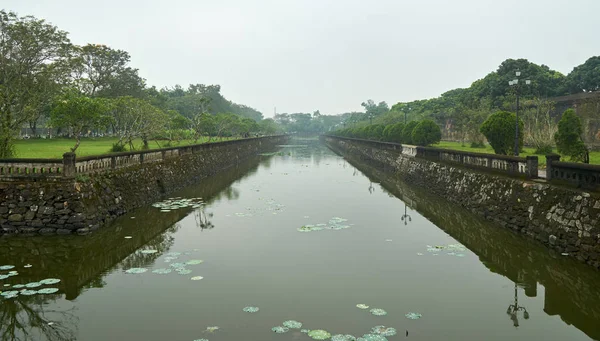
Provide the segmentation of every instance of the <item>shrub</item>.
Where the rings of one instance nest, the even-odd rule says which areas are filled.
[[[559,153],[569,156],[572,161],[582,161],[588,163],[589,161],[589,156],[588,151],[581,137],[582,131],[583,133],[581,122],[573,109],[568,109],[563,114],[561,119],[558,124],[558,130],[554,137],[557,147]]]
[[[407,123],[402,132],[402,143],[407,144],[413,144],[412,137],[412,133],[414,129],[418,124],[420,122],[416,121],[412,121],[408,123]]]
[[[376,140],[382,140],[383,138],[383,132],[385,128],[386,127],[380,124],[374,124],[376,125],[372,125],[368,126],[368,138]]]
[[[494,150],[496,154],[507,155],[511,154],[514,148],[515,128],[516,117],[514,113],[504,111],[500,111],[491,115],[490,115],[480,128],[481,133],[484,135]],[[522,149],[523,143],[523,121],[519,119],[519,149]]]
[[[392,132],[394,125],[391,124],[386,126],[385,127],[383,131],[382,138],[383,140],[388,142],[392,142]]]
[[[427,146],[435,143],[439,143],[441,139],[441,129],[433,120],[425,119],[418,124],[413,130],[412,135],[412,139],[413,143],[422,146]]]
[[[405,126],[404,123],[397,123],[393,125],[391,125],[389,140],[391,142],[402,143],[403,137],[403,131]]]
[[[541,145],[538,145],[534,153],[537,154],[547,155],[553,153],[553,146],[550,144],[545,144]]]
[[[117,142],[113,144],[110,150],[110,152],[116,153],[117,152],[123,152],[127,151],[126,146]]]
[[[473,141],[472,143],[471,141],[470,147],[473,148],[485,148],[485,146],[484,142],[480,141]]]

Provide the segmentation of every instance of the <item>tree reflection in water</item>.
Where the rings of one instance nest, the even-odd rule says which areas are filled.
[[[194,217],[196,224],[196,226],[201,228],[202,230],[207,229],[211,229],[215,227],[214,225],[210,220],[213,216],[212,212],[207,213],[204,207],[202,208],[196,209],[194,212]]]
[[[123,269],[138,268],[147,267],[153,264],[156,260],[173,246],[175,238],[172,236],[181,226],[178,222],[172,226],[166,229],[164,233],[158,235],[135,252],[131,253],[118,265]],[[156,253],[142,253],[141,250],[156,250]]]
[[[76,340],[78,319],[73,313],[74,307],[64,310],[46,309],[50,300],[58,299],[61,295],[38,295],[34,296],[26,297],[21,296],[13,299],[0,300],[0,339],[8,341],[46,340],[51,341]]]

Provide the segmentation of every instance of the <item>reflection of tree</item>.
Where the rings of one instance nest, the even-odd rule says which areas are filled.
[[[194,212],[194,217],[196,222],[196,226],[201,228],[202,230],[207,229],[211,229],[215,227],[213,223],[209,220],[213,217],[213,213],[206,213],[205,209],[203,208],[199,208],[201,209],[196,209]]]
[[[19,341],[32,340],[38,340],[42,337],[49,341],[62,340],[76,340],[76,334],[78,322],[78,318],[72,313],[73,308],[62,311],[45,309],[49,297],[57,297],[60,295],[42,296],[21,297],[5,300],[0,303],[0,332],[1,340]]]
[[[170,249],[174,243],[175,239],[173,235],[179,228],[180,224],[175,224],[170,227],[163,233],[157,236],[135,252],[126,257],[120,264],[123,269],[127,269],[137,267],[147,267],[155,262],[159,257]],[[141,250],[156,250],[159,252],[148,254],[142,253]]]

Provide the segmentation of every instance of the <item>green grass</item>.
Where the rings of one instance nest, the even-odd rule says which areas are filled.
[[[75,139],[55,138],[57,139],[41,139],[17,140],[15,144],[16,154],[16,158],[61,158],[65,152],[69,152],[71,147],[75,145]],[[110,138],[86,138],[81,140],[81,144],[76,151],[77,156],[85,156],[106,154],[110,152],[112,145],[118,141],[118,138]],[[151,149],[165,148],[167,141],[150,141],[149,145]],[[171,147],[183,146],[194,144],[194,140],[182,140],[179,144],[173,143]],[[135,150],[141,150],[142,144],[142,140],[134,140],[134,144]],[[209,139],[203,137],[196,142],[203,143]],[[230,138],[223,138],[225,140]]]
[[[494,154],[493,149],[488,145],[484,148],[471,148],[466,142],[464,146],[459,142],[442,141],[438,144],[432,146],[434,147],[464,151],[479,153],[485,153]],[[541,154],[534,154],[535,148],[525,147],[523,152],[519,155],[522,157],[531,156],[538,156],[539,166],[545,167],[546,162],[545,155]],[[590,164],[600,164],[600,152],[596,151],[592,151],[590,154]],[[563,157],[560,161],[569,161],[568,158]]]

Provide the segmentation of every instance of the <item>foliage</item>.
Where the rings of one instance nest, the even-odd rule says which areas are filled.
[[[387,137],[389,142],[402,143],[403,137],[403,133],[405,125],[402,121],[398,123],[390,125],[391,129],[390,129]]]
[[[311,134],[318,134],[331,131],[344,120],[342,116],[326,115],[321,114],[319,110],[312,113],[295,113],[291,114],[285,113],[276,114],[274,117],[274,122],[281,126],[284,131],[292,133]]]
[[[509,155],[514,150],[516,117],[514,113],[504,111],[500,111],[490,116],[489,116],[480,129],[481,133],[486,137],[496,154]],[[519,119],[519,148],[521,149],[523,145],[523,121]]]
[[[116,153],[121,152],[125,152],[127,151],[126,146],[118,142],[117,142],[113,144],[110,150],[110,152]]]
[[[536,153],[543,154],[547,154],[552,153],[554,142],[554,136],[558,128],[557,124],[551,114],[554,110],[554,103],[551,101],[535,98],[532,100],[524,103],[525,110],[523,110],[524,130],[524,140],[525,144],[536,148]]]
[[[422,146],[426,146],[440,142],[441,138],[441,129],[434,121],[426,119],[420,122],[416,126],[413,130],[412,135],[412,140],[414,144]]]
[[[412,138],[412,134],[414,129],[418,124],[420,122],[416,121],[409,121],[404,127],[402,133],[402,143],[407,144],[413,144],[414,142]]]
[[[562,154],[570,157],[572,161],[581,161],[589,163],[589,157],[588,150],[581,137],[583,131],[580,119],[578,117],[573,109],[568,109],[563,114],[561,119],[558,124],[558,130],[555,136],[556,143],[558,152]]]
[[[76,140],[75,146],[71,148],[71,152],[75,152],[79,146],[82,134],[93,129],[105,127],[108,123],[110,118],[108,114],[109,106],[106,100],[87,97],[79,94],[73,91],[70,91],[58,99],[51,112],[51,121],[53,125],[67,128],[69,132]]]
[[[135,149],[132,140],[139,138],[143,140],[143,149],[149,149],[148,141],[165,128],[168,122],[169,116],[161,110],[155,107],[146,101],[141,99],[127,96],[117,98],[113,103],[111,112],[112,116],[111,125],[113,130],[119,138],[119,144],[125,145],[129,145],[131,150]]]
[[[47,103],[48,88],[66,81],[69,74],[68,66],[72,55],[72,48],[66,32],[60,30],[56,27],[31,16],[19,17],[15,13],[0,10],[0,158],[13,157],[13,139],[20,130],[21,126],[31,118],[32,113],[43,103]]]
[[[584,63],[574,68],[567,77],[566,82],[566,87],[571,94],[583,92],[600,91],[600,56],[595,56],[590,58]]]

